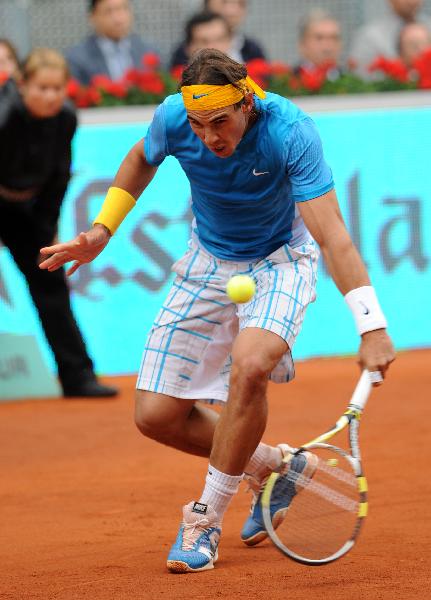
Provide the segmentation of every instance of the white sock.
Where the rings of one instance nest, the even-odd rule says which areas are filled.
[[[283,455],[279,447],[273,447],[260,442],[245,469],[245,474],[253,476],[256,480],[260,481],[272,471],[280,465]]]
[[[244,475],[237,476],[229,475],[221,472],[216,469],[210,464],[208,468],[205,487],[199,502],[205,504],[209,505],[214,509],[218,516],[218,521],[220,525],[224,514],[231,500],[236,493],[240,483]]]

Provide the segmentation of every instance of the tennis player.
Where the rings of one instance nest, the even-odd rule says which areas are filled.
[[[359,363],[376,374],[376,384],[381,382],[395,354],[386,330],[386,322],[363,263],[348,234],[340,214],[331,171],[323,157],[322,146],[313,121],[289,100],[263,91],[247,75],[247,68],[217,51],[204,49],[195,55],[182,77],[181,93],[168,97],[157,109],[145,139],[134,146],[123,161],[92,228],[71,241],[40,250],[47,257],[40,267],[51,271],[72,260],[68,274],[97,257],[168,155],[176,156],[189,179],[195,218],[188,250],[172,267],[177,276],[148,336],[137,383],[136,423],[143,435],[191,454],[211,457],[202,495],[184,507],[181,527],[168,557],[168,568],[174,572],[196,572],[214,567],[224,514],[245,473],[255,482],[253,508],[240,534],[244,542],[252,546],[266,537],[259,505],[259,489],[271,470],[277,467],[289,446],[271,447],[260,442],[265,429],[268,409],[266,395],[268,380],[287,382],[295,376],[291,350],[300,330],[307,306],[315,299],[316,272],[320,246],[331,275],[353,313],[361,337]],[[229,277],[239,273],[251,275],[257,283],[256,295],[246,305],[235,306],[224,293]],[[308,453],[298,455],[292,469],[307,476],[312,475],[314,455]],[[275,523],[280,522],[288,506],[275,500],[270,512]],[[196,400],[225,402],[220,416]]]

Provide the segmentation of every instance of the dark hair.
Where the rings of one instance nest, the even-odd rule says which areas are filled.
[[[247,70],[246,66],[235,61],[220,51],[213,49],[203,49],[196,52],[188,65],[183,72],[180,86],[197,85],[197,84],[220,85],[232,84],[239,88],[236,83],[247,76]]]
[[[215,21],[220,21],[226,26],[226,30],[230,35],[231,31],[230,28],[226,20],[219,14],[212,12],[208,11],[205,11],[194,14],[186,23],[185,26],[185,41],[188,46],[193,38],[193,34],[195,27]]]
[[[102,1],[103,0],[89,0],[88,9],[89,13],[94,12],[95,9],[98,3]]]
[[[211,0],[204,0],[203,5],[205,9],[209,9],[208,8],[210,4]]]

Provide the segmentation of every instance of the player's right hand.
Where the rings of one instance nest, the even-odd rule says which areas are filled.
[[[384,380],[387,371],[390,365],[395,359],[395,352],[393,344],[385,329],[379,329],[374,331],[370,331],[363,334],[359,351],[359,363],[362,369],[366,368],[370,373],[379,372]],[[373,386],[379,386],[383,381],[374,381]]]
[[[55,271],[68,262],[74,261],[73,265],[67,270],[66,275],[70,276],[83,264],[90,262],[99,255],[109,242],[111,236],[107,228],[97,223],[91,230],[81,233],[74,239],[68,242],[55,244],[41,249],[40,251],[43,261],[39,264],[39,268],[50,271]]]

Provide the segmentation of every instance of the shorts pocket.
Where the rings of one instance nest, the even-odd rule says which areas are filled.
[[[268,256],[267,259],[276,264],[289,262],[290,263],[303,259],[317,260],[320,254],[318,246],[314,240],[310,240],[305,243],[295,247],[291,247],[289,244],[285,244]]]

